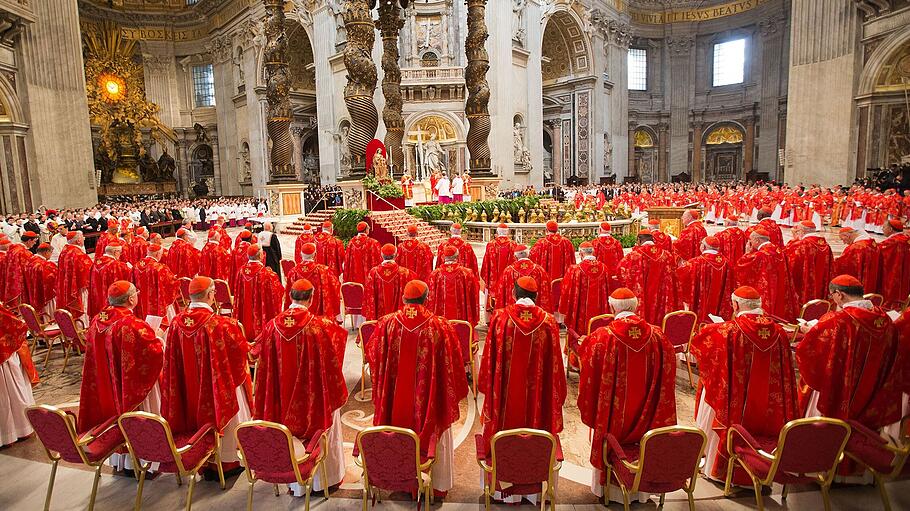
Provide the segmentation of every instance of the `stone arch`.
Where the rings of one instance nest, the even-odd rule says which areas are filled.
[[[868,61],[864,67],[860,79],[858,91],[859,96],[867,95],[876,92],[876,87],[879,77],[898,55],[910,45],[910,26],[906,26],[887,37],[870,55]]]
[[[458,141],[464,141],[466,135],[466,131],[461,120],[450,112],[434,110],[413,113],[405,119],[405,137],[407,140],[407,134],[412,131],[418,122],[428,117],[434,116],[441,117],[454,127],[455,136]]]
[[[316,88],[315,82],[314,53],[311,28],[303,25],[295,21],[287,20],[285,24],[285,31],[288,42],[288,52],[287,59],[291,67],[292,89],[294,85],[294,73],[301,68],[305,69],[310,67],[307,74],[312,73],[312,91]],[[264,55],[265,45],[261,45],[258,50],[256,56],[256,85],[262,87],[266,86],[265,77],[265,62]],[[303,52],[295,63],[294,50],[299,47]],[[302,42],[306,44],[297,44]]]
[[[23,123],[25,118],[21,107],[21,103],[15,89],[5,76],[0,75],[0,108],[2,108],[2,113],[0,113],[0,122],[7,122],[15,124]]]
[[[545,82],[568,76],[580,76],[592,73],[591,43],[577,14],[567,6],[563,5],[559,7],[549,16],[545,20],[542,42],[542,54],[548,61],[543,63],[543,78]]]
[[[718,129],[726,126],[731,127],[739,131],[744,137],[746,132],[746,128],[741,123],[730,120],[721,121],[715,122],[709,125],[704,129],[700,143],[703,145],[707,144],[708,139],[711,134]]]
[[[647,146],[635,146],[638,147],[656,147],[658,144],[658,135],[656,131],[651,127],[647,125],[639,125],[634,128],[633,133],[633,138],[640,131],[647,134],[651,141],[651,145]]]

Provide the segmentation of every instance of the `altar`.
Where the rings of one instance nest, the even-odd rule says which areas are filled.
[[[274,184],[266,185],[265,190],[267,202],[270,212],[276,216],[305,215],[304,193],[309,185],[298,183],[289,183],[287,184]]]

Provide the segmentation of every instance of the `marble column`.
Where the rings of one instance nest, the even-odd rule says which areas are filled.
[[[340,137],[339,124],[342,113],[336,110],[335,86],[330,58],[335,54],[336,24],[334,13],[327,6],[317,9],[313,16],[312,36],[310,40],[313,47],[316,89],[316,111],[318,132],[320,182],[324,184],[335,183],[340,173],[340,162],[338,158],[336,137]]]
[[[670,109],[670,151],[668,172],[672,174],[680,172],[688,167],[688,149],[690,102],[692,95],[690,89],[694,83],[692,75],[695,65],[695,59],[693,53],[695,42],[694,35],[669,36],[665,40],[669,56],[670,88],[668,92]]]
[[[562,138],[561,123],[561,119],[553,119],[546,121],[546,125],[550,127],[552,136],[551,137],[552,143],[551,168],[553,175],[553,184],[560,185],[564,184],[564,178],[562,170],[562,146],[561,142]]]
[[[703,146],[702,141],[704,124],[700,122],[697,122],[692,124],[693,132],[692,163],[690,172],[691,176],[691,181],[694,183],[702,181],[704,178],[702,174],[702,150]]]
[[[380,4],[378,26],[382,35],[383,53],[381,62],[383,71],[382,90],[385,103],[382,113],[383,123],[386,129],[385,144],[390,177],[403,174],[404,168],[402,145],[404,134],[404,120],[402,116],[401,71],[399,65],[400,56],[398,51],[399,33],[403,25],[403,20],[398,2],[387,1]]]
[[[595,170],[604,168],[604,152],[602,132],[608,134],[612,145],[611,170],[616,177],[617,181],[621,183],[624,177],[632,174],[632,167],[627,165],[634,157],[634,151],[629,150],[632,139],[629,135],[629,99],[627,69],[628,52],[633,36],[633,31],[630,24],[622,20],[609,19],[602,13],[597,12],[594,24],[603,36],[602,48],[605,55],[605,67],[596,69],[596,74],[602,83],[604,72],[609,78],[609,83],[604,83],[607,92],[599,97],[604,105],[595,104],[595,127],[596,153],[594,161]],[[595,64],[602,59],[594,58]]]
[[[467,32],[465,44],[467,63],[465,71],[465,79],[468,95],[465,106],[465,112],[469,125],[466,141],[470,155],[469,166],[471,174],[478,177],[484,177],[493,175],[493,165],[490,147],[488,141],[492,127],[489,105],[491,94],[491,87],[487,80],[487,73],[490,68],[491,57],[485,45],[490,34],[487,28],[487,0],[467,0]],[[498,30],[491,42],[496,66],[494,86],[500,87],[496,90],[505,90],[506,80],[501,80],[505,72],[511,78],[511,37],[508,30]],[[505,94],[501,94],[494,102],[497,115],[497,124],[502,125],[504,119],[511,126],[511,112],[507,101],[503,101]],[[511,19],[511,3],[499,1],[492,4],[490,11],[492,20]],[[510,177],[513,171],[509,166],[511,158],[503,158],[500,150],[498,161],[502,166],[503,178]],[[501,125],[497,132],[502,133]]]
[[[773,15],[758,23],[762,50],[761,67],[762,78],[761,82],[760,119],[760,144],[754,169],[768,173],[772,178],[776,178],[778,169],[779,132],[781,128],[778,112],[781,97],[787,94],[782,80],[768,78],[777,76],[782,73],[782,68],[788,57],[785,40],[787,36],[787,16],[782,12]]]
[[[165,126],[172,127],[176,126],[175,106],[179,110],[179,100],[175,96],[176,90],[176,61],[174,56],[168,53],[163,45],[143,43],[142,48],[144,52],[142,58],[144,70],[145,93],[148,100],[159,106],[158,118]]]
[[[669,124],[662,122],[658,126],[658,180],[662,182],[669,182],[671,178],[668,172],[668,160],[667,156],[669,137]]]
[[[347,73],[347,83],[344,89],[344,97],[351,123],[348,140],[351,162],[352,177],[361,178],[365,173],[365,158],[367,145],[377,135],[378,121],[378,111],[374,99],[374,94],[378,77],[374,58],[375,28],[372,20],[369,3],[365,0],[346,0],[344,5],[345,23],[348,39],[344,52],[344,62]]]
[[[754,167],[755,139],[755,119],[752,115],[743,120],[746,131],[744,135],[743,150],[743,175],[744,177],[751,173]]]
[[[634,135],[637,124],[635,121],[628,121],[628,142],[627,146],[628,150],[628,170],[625,176],[632,177],[638,177],[638,173],[635,164],[635,135]]]

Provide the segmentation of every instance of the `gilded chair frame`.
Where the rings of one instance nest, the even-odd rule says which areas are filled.
[[[55,314],[60,313],[66,315],[72,323],[77,336],[77,340],[81,344],[77,347],[80,351],[84,351],[86,347],[85,333],[87,329],[84,324],[81,329],[78,325],[82,323],[81,319],[74,319],[71,312],[65,309],[56,309]],[[73,347],[71,342],[67,338],[58,322],[58,329],[60,329],[60,335],[63,340],[65,356],[61,373],[65,373],[66,366]]]
[[[345,286],[351,286],[360,287],[362,294],[365,293],[365,286],[357,282],[342,282],[340,287],[341,301],[341,309],[344,316],[343,320],[348,316],[352,316],[351,321],[352,327],[355,327],[354,319],[352,314],[348,314],[344,298],[344,294],[343,290]],[[363,304],[361,304],[361,309],[362,311]]]
[[[30,345],[30,350],[34,353],[39,339],[44,341],[47,349],[45,353],[44,368],[47,368],[49,361],[49,357],[53,347],[53,342],[62,337],[62,330],[57,336],[49,336],[46,332],[49,325],[53,324],[52,318],[48,317],[45,313],[39,313],[30,305],[26,303],[21,303],[16,306],[16,310],[21,317],[24,317],[22,310],[25,309],[34,317],[40,328],[40,332],[34,331],[28,326],[28,322],[25,322],[29,333],[34,337]],[[61,341],[64,351],[66,351],[65,344]]]
[[[189,304],[189,298],[188,294],[184,296],[183,282],[186,281],[187,285],[193,280],[188,277],[182,277],[177,279],[178,291],[176,299],[175,297],[176,308],[178,312],[185,309]]]
[[[213,457],[216,465],[221,489],[225,489],[225,481],[220,456],[221,441],[218,432],[212,428],[205,434],[210,431],[214,434],[215,440],[214,446],[201,458],[197,465],[187,470],[183,463],[182,455],[193,447],[192,444],[179,448],[175,444],[170,426],[166,420],[161,416],[141,411],[135,411],[121,414],[117,421],[134,465],[138,470],[138,486],[134,510],[139,511],[141,507],[141,500],[146,476],[151,467],[151,462],[143,464],[139,457],[135,453],[127,433],[122,424],[124,418],[136,417],[154,421],[160,424],[165,432],[167,441],[176,465],[177,470],[175,474],[178,484],[182,486],[182,477],[189,477],[188,491],[186,499],[186,511],[190,511],[195,484],[198,471]]]
[[[230,301],[231,307],[230,311],[233,312],[234,302],[234,294],[232,290],[228,281],[223,279],[214,279],[212,284],[217,286],[218,283],[222,283],[227,291],[228,297]],[[219,315],[223,315],[222,303],[216,301],[215,307],[214,308]]]
[[[428,507],[433,503],[433,494],[431,470],[436,461],[435,456],[431,458],[425,463],[421,463],[420,439],[414,431],[410,429],[391,426],[372,426],[359,431],[355,440],[356,448],[361,457],[354,457],[355,465],[362,469],[362,481],[363,485],[362,504],[363,511],[367,511],[369,499],[373,494],[373,490],[369,483],[369,476],[365,461],[363,461],[363,449],[361,440],[364,435],[383,433],[389,433],[402,434],[412,438],[415,443],[415,460],[417,472],[417,500],[419,505],[421,493],[423,494]],[[380,495],[377,489],[376,496]]]
[[[309,511],[310,497],[313,480],[319,470],[322,471],[325,501],[330,499],[327,472],[327,468],[324,463],[327,451],[327,434],[324,430],[318,439],[321,446],[320,453],[313,466],[312,473],[305,479],[300,471],[299,464],[309,461],[311,455],[308,453],[298,459],[293,442],[293,437],[290,431],[285,425],[275,422],[260,420],[253,420],[240,423],[234,432],[236,442],[238,446],[239,456],[249,483],[248,490],[247,511],[252,511],[254,485],[257,479],[247,464],[243,444],[240,442],[238,432],[243,429],[253,427],[262,427],[281,431],[286,436],[288,451],[292,457],[292,463],[296,480],[299,485],[305,489],[305,510]],[[280,496],[278,483],[274,483],[275,496]]]
[[[354,396],[357,401],[363,402],[367,401],[365,394],[365,383],[367,376],[367,369],[368,364],[366,359],[365,350],[365,344],[368,339],[363,338],[363,327],[367,325],[377,325],[377,320],[368,320],[370,321],[365,321],[357,327],[357,332],[358,344],[361,351],[361,377],[360,391]]]
[[[661,329],[666,333],[666,325],[669,318],[679,316],[690,316],[694,318],[683,353],[688,376],[690,387],[694,389],[695,388],[693,379],[690,359],[689,355],[690,345],[698,325],[698,319],[696,314],[692,311],[687,311],[674,311],[666,314],[663,319]]]
[[[470,333],[469,336],[470,358],[470,367],[472,379],[472,387],[475,403],[477,400],[477,385],[476,381],[477,377],[476,373],[475,360],[477,354],[479,350],[479,342],[475,340],[475,334],[473,326],[468,321],[460,320],[449,320],[449,323],[454,324],[460,324],[468,327]]]
[[[785,444],[787,436],[790,430],[806,424],[820,423],[834,425],[846,429],[846,434],[836,457],[836,461],[828,472],[816,475],[816,482],[820,485],[825,511],[831,511],[830,503],[829,490],[835,476],[837,467],[843,460],[845,456],[845,448],[852,431],[850,425],[841,420],[827,417],[810,417],[790,421],[785,424],[779,435],[777,445],[771,454],[759,449],[756,453],[766,461],[771,463],[767,476],[763,479],[759,479],[733,451],[733,438],[735,434],[748,444],[747,440],[734,428],[728,428],[727,435],[728,463],[724,491],[724,496],[730,496],[735,462],[740,465],[752,480],[758,511],[764,510],[761,488],[773,484],[781,460],[779,448]],[[782,498],[787,499],[787,488],[785,484],[782,493]]]
[[[882,295],[878,293],[867,293],[863,295],[863,299],[872,301],[873,299],[878,298],[883,307],[884,307],[890,304],[885,303],[883,295]]]
[[[818,303],[823,303],[821,302],[827,303],[828,307],[828,311],[830,312],[832,304],[829,300],[821,299],[813,299],[802,305],[800,312],[799,317],[803,319],[805,318],[805,314],[808,309]]]
[[[686,493],[690,511],[695,511],[694,492],[699,476],[699,472],[704,463],[704,453],[707,442],[707,436],[701,429],[689,426],[681,426],[677,425],[653,429],[648,431],[642,438],[639,449],[639,455],[637,463],[631,463],[625,460],[620,460],[624,467],[635,475],[632,485],[628,489],[618,477],[614,478],[622,493],[623,497],[624,510],[629,511],[630,507],[629,495],[639,491],[642,474],[641,466],[642,460],[646,459],[646,450],[648,441],[654,437],[676,433],[694,433],[701,437],[702,441],[698,457],[701,461],[697,464],[688,484],[682,488]],[[603,450],[603,459],[606,469],[605,483],[602,487],[605,508],[609,506],[610,498],[610,482],[613,471],[609,458],[609,450],[607,446],[607,440],[605,437]],[[661,493],[658,507],[663,507],[665,499],[665,494]]]
[[[606,314],[601,314],[593,317],[589,319],[587,326],[587,335],[589,336],[593,333],[592,328],[595,322],[596,321],[615,317],[615,315],[611,313],[604,313]]]
[[[490,452],[492,465],[487,465],[485,460],[477,459],[478,464],[484,473],[490,475],[489,481],[484,477],[484,486],[485,510],[490,511],[490,501],[496,492],[497,471],[496,442],[502,438],[513,436],[535,436],[547,438],[551,443],[551,447],[547,481],[541,491],[541,511],[546,511],[547,496],[549,495],[550,511],[556,511],[556,498],[554,490],[554,476],[561,467],[561,462],[556,461],[557,443],[556,437],[548,431],[528,428],[519,428],[515,429],[500,431],[493,435],[490,441]]]
[[[887,473],[882,473],[866,465],[860,460],[851,455],[847,451],[846,455],[860,464],[864,466],[872,473],[875,484],[879,491],[885,511],[891,511],[891,505],[889,496],[885,487],[885,481],[892,480],[900,476],[910,455],[910,438],[907,434],[907,429],[910,424],[910,417],[905,417],[901,422],[901,445],[899,445],[892,439],[887,443],[880,446],[895,455],[892,464],[892,470]]]

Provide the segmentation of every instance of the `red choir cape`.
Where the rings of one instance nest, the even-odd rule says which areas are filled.
[[[40,314],[46,305],[55,298],[55,288],[58,272],[57,264],[47,260],[40,256],[36,255],[31,258],[29,263],[24,270],[25,294],[25,302],[30,305]]]
[[[292,308],[281,313],[267,324],[257,339],[255,349],[259,356],[253,407],[253,418],[285,424],[296,438],[310,440],[317,432],[329,430],[333,423],[333,414],[347,402],[348,392],[342,368],[347,337],[347,332],[330,319],[316,316],[303,308]]]
[[[230,237],[225,228],[221,225],[215,225],[209,230],[216,230],[220,232],[221,236],[219,239],[219,245],[226,251],[230,252],[232,247],[232,241]]]
[[[133,268],[133,277],[132,281],[139,291],[138,303],[134,310],[137,317],[144,318],[149,315],[167,318],[167,309],[175,300],[179,291],[177,279],[167,266],[151,257],[145,257],[136,263]]]
[[[296,238],[295,245],[295,262],[300,263],[303,259],[303,248],[306,244],[311,243],[316,244],[316,237],[312,234],[301,234]]]
[[[648,430],[676,424],[675,380],[676,360],[674,349],[661,330],[637,316],[629,316],[612,322],[606,327],[600,328],[587,338],[580,353],[580,375],[578,406],[582,422],[594,430],[590,461],[595,468],[604,470],[602,447],[607,433],[613,434],[621,444],[637,444]]]
[[[832,275],[851,275],[861,281],[865,292],[872,293],[878,290],[880,271],[880,257],[879,248],[875,241],[870,238],[865,238],[856,241],[846,246],[842,254],[834,260]]]
[[[313,286],[312,300],[308,308],[313,314],[333,319],[337,317],[341,310],[341,295],[339,278],[329,268],[314,261],[306,261],[299,264],[289,272],[286,278],[285,305],[289,306],[291,302],[290,295],[291,288],[296,280],[307,279]]]
[[[522,259],[513,263],[503,270],[498,279],[493,296],[495,303],[495,308],[502,308],[515,303],[514,288],[515,283],[522,275],[531,277],[537,282],[538,290],[536,304],[548,312],[553,312],[555,308],[551,298],[551,284],[548,272],[542,267],[529,259]]]
[[[132,271],[127,264],[119,260],[106,255],[104,255],[95,260],[94,264],[91,269],[89,279],[88,316],[92,318],[108,305],[108,289],[110,285],[119,280],[132,281]]]
[[[219,243],[207,242],[201,252],[198,274],[204,276],[229,282],[233,266],[233,258],[230,252],[223,247]]]
[[[427,281],[429,292],[426,307],[435,314],[450,320],[463,320],[475,327],[479,320],[479,281],[475,274],[457,262],[445,263],[431,273]]]
[[[712,477],[722,478],[727,465],[726,430],[734,424],[741,424],[756,437],[776,439],[784,424],[803,415],[797,400],[798,385],[796,379],[792,352],[787,335],[780,326],[767,316],[744,314],[731,321],[706,326],[692,341],[690,349],[698,361],[701,381],[704,391],[705,401],[716,412],[713,428],[720,438],[717,462]]]
[[[437,249],[436,262],[435,267],[441,267],[444,261],[444,250],[446,246],[452,246],[457,250],[458,256],[458,263],[477,274],[479,270],[476,256],[471,245],[462,238],[457,236],[453,236],[438,245]]]
[[[374,320],[398,310],[402,303],[402,296],[405,286],[409,281],[417,278],[414,272],[399,265],[394,261],[386,261],[371,269],[366,279],[364,290],[363,313],[366,320]]]
[[[33,385],[39,383],[39,376],[31,358],[31,352],[26,340],[26,335],[28,331],[27,325],[7,308],[0,303],[0,366],[4,363],[15,353],[19,354],[20,362]]]
[[[23,245],[19,243],[13,243],[8,250],[5,261],[4,276],[4,280],[2,283],[4,290],[2,301],[5,303],[17,305],[23,301],[25,297],[25,271],[29,264],[33,254]]]
[[[330,268],[337,276],[343,273],[345,258],[345,247],[343,242],[327,232],[319,232],[314,235],[316,247],[316,262],[324,265]]]
[[[673,253],[672,239],[666,233],[656,230],[652,232],[652,236],[655,245],[671,254]]]
[[[198,274],[201,254],[199,250],[185,240],[179,238],[174,241],[169,250],[166,259],[162,258],[163,262],[170,268],[177,278],[189,277],[192,278]]]
[[[626,254],[619,266],[620,281],[633,292],[639,301],[639,312],[645,320],[652,324],[662,324],[665,315],[678,309],[675,256],[670,252],[660,249],[656,244],[636,246],[631,253]]]
[[[489,290],[495,290],[500,276],[512,263],[516,262],[516,258],[514,254],[517,244],[507,236],[498,236],[491,242],[487,243],[479,276]]]
[[[715,235],[719,245],[718,250],[721,254],[725,256],[731,264],[736,265],[745,253],[748,239],[744,231],[734,225],[726,228]]]
[[[415,239],[408,239],[398,244],[397,251],[396,261],[400,265],[409,269],[416,274],[418,279],[425,282],[428,280],[430,274],[433,270],[433,256],[432,251],[427,244]]]
[[[195,432],[203,424],[212,423],[220,433],[238,412],[237,387],[243,385],[250,403],[250,384],[248,364],[249,347],[237,322],[218,315],[206,308],[191,308],[176,316],[168,329],[167,346],[161,380],[161,414],[168,422],[175,433]]]
[[[273,318],[281,311],[284,292],[278,277],[272,270],[258,261],[250,261],[240,270],[237,288],[232,290],[234,294],[233,317],[240,322],[248,341],[252,341],[259,333],[267,322]]]
[[[114,240],[120,240],[119,236],[106,231],[101,233],[96,242],[95,249],[95,260],[103,255],[104,255],[105,248]]]
[[[530,428],[544,430],[556,435],[564,429],[562,411],[567,392],[558,325],[553,317],[539,307],[514,304],[495,311],[491,319],[478,376],[478,391],[485,395],[482,420],[484,437],[487,442],[499,431],[520,428]]]
[[[371,269],[382,261],[380,253],[380,245],[378,241],[365,235],[359,234],[349,241],[345,254],[344,269],[344,282],[354,282],[362,284],[366,283],[367,275]]]
[[[575,251],[571,241],[565,237],[557,233],[549,233],[534,244],[530,251],[530,259],[545,269],[548,273],[551,281],[563,277],[570,266],[576,264]]]
[[[443,318],[434,315],[422,305],[407,304],[397,312],[381,318],[365,347],[366,358],[370,366],[373,386],[374,425],[390,425],[412,429],[420,438],[422,447],[426,448],[434,435],[437,439],[460,417],[459,402],[467,396],[468,388],[459,342],[451,325]]]
[[[57,262],[58,268],[57,279],[55,287],[56,306],[67,310],[76,318],[86,312],[88,303],[82,303],[81,291],[89,286],[90,274],[92,267],[92,260],[81,248],[74,245],[66,245],[62,250]]]
[[[145,239],[138,236],[132,236],[130,241],[124,248],[122,256],[124,261],[128,262],[133,265],[137,263],[145,257],[146,257],[148,250],[148,243]]]
[[[608,268],[615,269],[623,258],[623,248],[620,242],[611,235],[600,235],[591,241],[594,246],[595,253],[594,254],[597,260],[605,264]]]
[[[135,410],[146,398],[160,377],[164,358],[164,346],[147,323],[136,317],[129,308],[108,306],[104,308],[92,321],[86,335],[86,348],[83,368],[78,415],[78,432],[85,432],[121,414]]]
[[[765,218],[759,222],[759,223],[749,227],[746,231],[746,236],[747,240],[751,236],[752,232],[760,226],[765,228],[769,232],[770,242],[780,248],[784,248],[782,232],[780,226],[774,221],[769,218]]]
[[[682,266],[676,270],[680,301],[688,305],[689,309],[697,314],[699,322],[710,322],[708,316],[710,314],[727,319],[732,318],[732,305],[731,296],[735,288],[734,268],[724,256],[718,253],[713,254],[704,253],[699,256],[690,259]]]
[[[249,260],[247,250],[251,243],[246,241],[241,241],[231,254],[232,260],[231,278],[229,280],[229,284],[232,292],[236,289],[239,282],[240,272]],[[264,251],[263,251],[260,258],[264,264]]]
[[[798,307],[814,299],[825,299],[828,295],[828,285],[832,277],[833,255],[830,247],[825,239],[820,236],[806,236],[802,239],[790,241],[784,250],[784,254]]]
[[[881,263],[880,280],[878,289],[884,298],[884,304],[900,303],[907,299],[910,294],[910,238],[902,233],[892,235],[879,244]]]
[[[699,255],[701,242],[708,235],[703,225],[700,221],[694,221],[682,229],[677,240],[673,244],[673,248],[676,254],[684,260],[688,260]]]
[[[608,300],[613,278],[610,267],[595,259],[585,259],[581,263],[571,266],[562,281],[559,308],[559,312],[565,316],[564,325],[578,335],[586,335],[589,320],[593,317],[610,312]]]
[[[797,298],[790,281],[788,268],[781,249],[773,243],[767,243],[758,249],[744,255],[735,268],[736,286],[750,286],[756,289],[761,297],[764,310],[777,318],[790,322],[794,321],[798,313]]]
[[[895,326],[898,332],[899,340],[899,353],[901,353],[900,381],[902,382],[903,390],[903,394],[910,394],[910,309],[904,311],[901,315],[895,322]]]

